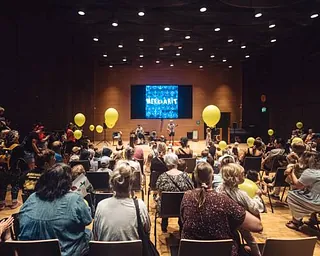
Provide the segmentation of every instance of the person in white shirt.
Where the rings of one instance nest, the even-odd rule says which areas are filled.
[[[142,126],[139,123],[136,129],[135,133],[138,139],[138,144],[144,144],[145,142],[144,130]]]
[[[108,168],[109,166],[110,161],[110,157],[104,156],[101,159],[101,168],[98,169],[97,172],[108,172],[110,176],[112,174],[112,170]]]

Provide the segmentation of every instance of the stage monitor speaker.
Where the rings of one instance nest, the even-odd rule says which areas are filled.
[[[187,132],[187,138],[191,140],[193,139],[193,132]]]

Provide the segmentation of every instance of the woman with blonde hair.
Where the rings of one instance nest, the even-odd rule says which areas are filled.
[[[243,167],[235,163],[230,163],[225,165],[221,168],[221,172],[223,180],[223,184],[219,185],[217,191],[225,194],[229,197],[234,201],[243,207],[253,215],[258,218],[260,218],[260,212],[264,212],[264,206],[259,196],[257,194],[252,200],[247,193],[239,189],[238,185],[242,184],[245,180],[244,171]],[[260,256],[261,254],[259,250],[258,246],[254,238],[248,230],[240,228],[240,232],[247,243],[251,250],[251,254],[255,256]]]
[[[139,240],[138,228],[136,211],[134,201],[130,196],[132,196],[131,188],[134,180],[133,169],[128,161],[121,161],[116,166],[110,178],[111,185],[115,193],[113,197],[101,201],[98,205],[95,215],[93,229],[94,240],[101,241],[122,241]],[[138,202],[141,221],[146,233],[150,233],[150,220],[147,209],[143,201],[137,198]]]
[[[181,215],[183,226],[181,237],[182,239],[205,240],[210,240],[233,239],[234,243],[232,247],[232,251],[231,256],[239,256],[239,245],[235,240],[235,234],[239,226],[252,232],[258,232],[262,231],[262,225],[259,219],[254,216],[224,194],[215,192],[212,188],[213,170],[209,163],[203,162],[197,165],[195,169],[195,178],[199,188],[185,192],[181,205]]]

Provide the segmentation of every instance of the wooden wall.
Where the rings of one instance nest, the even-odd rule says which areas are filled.
[[[137,124],[141,124],[146,131],[156,130],[158,133],[166,135],[166,127],[169,121],[164,119],[163,123],[159,120],[146,120],[130,119],[130,86],[136,84],[170,84],[193,85],[193,119],[179,119],[175,121],[179,126],[176,132],[176,138],[186,136],[187,132],[194,130],[198,130],[200,140],[204,137],[202,120],[200,126],[196,126],[196,121],[201,119],[201,114],[204,107],[210,104],[214,104],[218,106],[222,112],[231,112],[231,122],[240,122],[241,117],[242,79],[240,66],[236,66],[231,70],[223,68],[209,68],[202,70],[198,70],[194,67],[177,67],[173,68],[157,67],[147,67],[142,70],[128,67],[115,67],[113,70],[106,67],[95,68],[95,75],[94,98],[94,120],[95,124],[101,124],[104,120],[104,112],[107,108],[112,107],[116,108],[120,115],[119,120],[115,127],[106,134],[109,140],[113,131],[122,131],[124,139],[128,139],[129,134],[131,130],[136,128]],[[102,139],[102,135],[96,134],[96,139]],[[134,103],[139,105],[139,102]]]

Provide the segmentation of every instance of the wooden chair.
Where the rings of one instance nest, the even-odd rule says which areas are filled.
[[[76,160],[78,161],[74,161],[70,162],[70,166],[71,168],[77,165],[82,165],[84,167],[85,171],[89,171],[90,169],[90,161],[88,160]]]
[[[158,178],[162,173],[154,171],[151,170],[150,177],[150,181],[148,191],[147,198],[148,196],[147,206],[148,212],[149,210],[149,201],[150,201],[149,199],[151,191],[155,191],[157,190],[156,183]]]
[[[48,240],[44,240],[22,241],[6,241],[6,245],[11,251],[15,253],[15,256],[61,256],[60,246],[59,243],[58,239],[52,239]]]
[[[156,211],[155,216],[154,225],[155,245],[156,246],[157,239],[156,234],[156,224],[157,218],[170,218],[174,217],[179,218],[180,216],[180,207],[184,194],[184,192],[162,192],[161,195],[161,205],[160,212]]]
[[[130,256],[142,256],[142,244],[141,240],[138,240],[134,241],[115,241],[111,242],[91,241],[89,243],[89,256],[117,256],[121,255]]]
[[[286,169],[287,168],[278,168],[275,175],[275,179],[274,179],[273,183],[268,184],[268,188],[267,191],[270,204],[272,212],[273,214],[274,212],[273,207],[270,194],[271,189],[276,188],[283,188],[283,192],[281,198],[281,202],[283,199],[283,197],[287,187],[290,187],[290,184],[289,184],[285,181],[286,177],[284,173]]]
[[[187,168],[186,171],[188,173],[193,173],[194,170],[196,166],[196,158],[183,158],[181,159],[185,160]]]
[[[142,176],[140,172],[136,171],[135,173],[134,171],[134,181],[132,185],[132,191],[137,192],[141,192],[141,196],[143,201],[144,201],[144,190],[141,184],[141,180]]]
[[[179,256],[188,256],[203,255],[207,255],[208,253],[213,256],[215,255],[218,256],[230,256],[231,254],[232,247],[233,243],[233,239],[221,240],[195,240],[181,239],[180,244],[178,255]]]
[[[243,166],[246,174],[249,170],[254,170],[260,173],[261,167],[262,158],[260,157],[245,157]]]
[[[282,239],[267,239],[263,250],[262,256],[273,256],[277,255],[286,256],[313,256],[314,249],[317,241],[317,237],[309,237],[308,238],[304,238]]]

